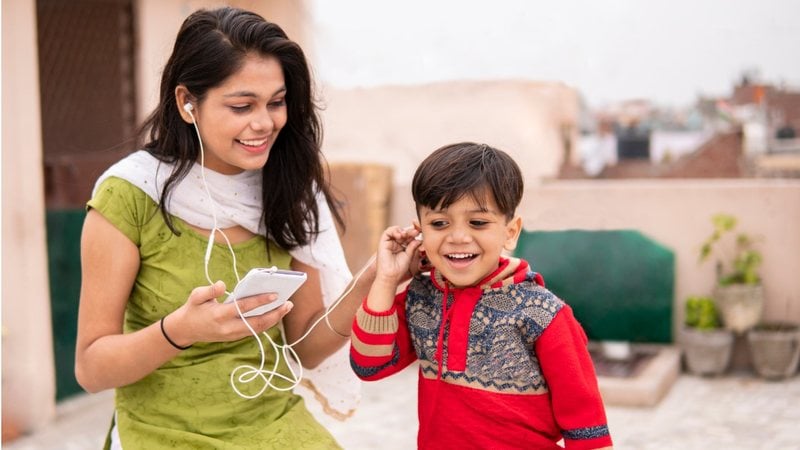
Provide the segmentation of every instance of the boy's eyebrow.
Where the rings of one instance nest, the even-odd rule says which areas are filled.
[[[499,214],[499,212],[488,208],[474,208],[476,209],[468,210],[467,213],[494,213]],[[442,208],[438,209],[428,208],[429,213],[434,213],[432,214],[441,213],[446,213],[448,209],[449,208]]]

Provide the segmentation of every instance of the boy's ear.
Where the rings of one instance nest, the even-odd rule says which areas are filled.
[[[422,238],[421,226],[418,220],[412,220],[412,227],[421,233],[415,238],[419,240],[423,243],[420,245],[420,249],[424,251],[424,241]]]
[[[505,251],[512,252],[516,248],[518,240],[522,230],[522,219],[520,216],[516,216],[516,217],[509,221],[506,227],[506,240],[503,247]]]

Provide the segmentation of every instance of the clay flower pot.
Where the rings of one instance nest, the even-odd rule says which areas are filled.
[[[734,338],[733,331],[724,329],[703,330],[684,326],[681,336],[681,345],[684,353],[687,370],[692,374],[704,376],[715,376],[726,372],[730,362]]]
[[[755,372],[764,378],[778,380],[793,376],[797,370],[800,359],[800,326],[786,323],[766,323],[758,326],[747,332],[747,339]]]

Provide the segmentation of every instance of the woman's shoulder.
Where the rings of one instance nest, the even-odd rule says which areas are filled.
[[[110,176],[101,181],[94,190],[93,196],[87,203],[87,208],[101,209],[103,205],[110,203],[140,204],[143,206],[150,204],[157,207],[156,202],[141,189],[132,183],[122,178],[115,176]]]
[[[138,243],[146,229],[151,229],[146,225],[159,216],[159,208],[155,201],[139,188],[124,179],[116,177],[108,177],[98,185],[91,200],[86,203],[86,210],[95,210],[133,241]]]

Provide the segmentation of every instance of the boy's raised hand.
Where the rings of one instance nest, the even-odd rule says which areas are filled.
[[[400,282],[406,277],[409,272],[409,267],[421,242],[415,238],[420,234],[419,230],[412,227],[404,228],[397,226],[393,226],[386,229],[382,235],[378,246],[377,255],[377,277],[382,277],[386,281]]]
[[[391,307],[397,287],[402,281],[408,277],[410,265],[421,242],[415,238],[421,233],[413,227],[405,228],[393,226],[386,229],[382,234],[378,245],[376,263],[376,276],[369,293],[367,302],[369,307],[375,311],[385,311]]]

